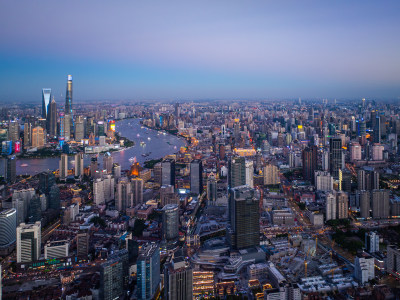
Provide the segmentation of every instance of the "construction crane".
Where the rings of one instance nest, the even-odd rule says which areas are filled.
[[[336,269],[344,267],[346,265],[342,265],[335,267],[328,271],[328,273],[331,273],[332,278],[334,274],[334,272]]]
[[[305,257],[304,263],[305,265],[305,278],[307,278],[307,261],[308,255],[311,249],[311,248],[310,246]]]

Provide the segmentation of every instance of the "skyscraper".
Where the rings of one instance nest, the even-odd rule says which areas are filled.
[[[26,262],[30,262],[38,260],[40,256],[41,252],[41,222],[36,222],[33,224],[29,224],[21,223],[17,228],[16,233],[17,247],[16,245],[17,251],[17,263]]]
[[[103,169],[106,170],[107,173],[110,174],[112,173],[113,162],[113,158],[109,152],[108,152],[104,154],[103,159]]]
[[[333,193],[331,192],[326,194],[325,209],[325,221],[337,219],[336,218],[336,207],[337,209],[336,200],[336,195]]]
[[[133,201],[132,206],[135,206],[143,203],[143,191],[144,183],[143,179],[137,177],[131,179],[131,188],[133,197]]]
[[[4,167],[5,181],[9,183],[14,183],[16,180],[16,156],[14,155],[12,155],[5,158]]]
[[[166,159],[161,163],[162,165],[162,185],[172,185],[174,188],[175,186],[175,161],[172,159]]]
[[[122,298],[124,291],[124,287],[126,283],[128,274],[128,251],[124,249],[117,252],[112,255],[108,258],[106,262],[102,263],[100,267],[100,299],[107,300],[111,300],[118,299]]]
[[[275,185],[280,183],[279,174],[279,172],[277,166],[270,164],[269,164],[264,167],[264,184],[267,185]]]
[[[9,209],[5,209],[0,212],[0,255],[7,255],[13,250],[16,239],[16,228],[17,214],[15,208],[11,208]]]
[[[208,204],[210,205],[214,205],[216,204],[217,196],[217,181],[214,173],[211,173],[208,178],[207,181],[207,196]]]
[[[60,190],[57,184],[55,184],[51,186],[49,194],[49,208],[58,211],[60,208]]]
[[[81,119],[77,119],[75,123],[75,141],[77,142],[81,142],[82,139],[84,139],[84,121]]]
[[[371,204],[370,197],[371,199],[370,193],[369,191],[363,190],[364,191],[360,191],[359,196],[360,200],[360,217],[366,219],[370,217],[370,212]]]
[[[400,278],[400,247],[396,245],[388,245],[387,248],[387,272],[398,278]]]
[[[252,189],[254,186],[254,170],[253,161],[251,160],[246,160],[245,165],[245,171],[246,185],[250,186]]]
[[[77,256],[86,258],[88,256],[89,248],[89,234],[87,230],[81,230],[77,235]]]
[[[31,146],[32,142],[32,124],[33,123],[28,122],[24,123],[24,148],[26,149]]]
[[[245,158],[243,157],[232,157],[229,161],[228,187],[231,188],[235,188],[233,187],[241,186],[246,184],[246,173]]]
[[[152,299],[155,293],[159,287],[160,281],[160,251],[159,246],[156,242],[142,246],[140,253],[137,263],[137,296],[139,300],[143,300]]]
[[[385,218],[389,217],[389,209],[390,211],[389,202],[389,190],[372,190],[371,196],[372,208],[372,217],[375,218]]]
[[[345,192],[342,191],[338,192],[336,196],[337,200],[337,218],[339,219],[343,219],[348,218],[348,194]]]
[[[84,154],[82,153],[78,153],[76,154],[75,155],[75,177],[79,177],[84,175]]]
[[[202,161],[198,159],[194,159],[190,164],[190,185],[191,193],[197,194],[200,195],[203,191],[203,168]]]
[[[185,261],[184,257],[174,257],[170,263],[165,264],[164,271],[164,278],[165,282],[164,286],[165,292],[165,300],[193,300],[193,270],[188,262]]]
[[[68,75],[67,80],[66,98],[65,105],[65,112],[66,114],[70,114],[72,117],[72,75]]]
[[[32,147],[35,147],[39,149],[44,147],[45,141],[45,133],[44,128],[41,127],[41,126],[37,126],[32,129],[32,144],[31,142]]]
[[[342,142],[341,138],[331,138],[330,141],[330,172],[332,176],[336,179],[340,178],[339,177],[339,170],[343,168],[342,163],[343,165],[342,152]]]
[[[61,156],[59,164],[59,176],[60,180],[65,180],[68,176],[68,155],[66,154],[61,154]]]
[[[168,204],[164,206],[162,210],[163,214],[162,221],[163,219],[163,239],[168,242],[174,242],[178,239],[179,233],[179,210],[178,205],[174,204]]]
[[[231,246],[236,249],[241,249],[255,246],[259,246],[259,235],[260,231],[259,218],[259,196],[258,191],[247,186],[241,186],[230,189],[229,193],[229,209],[230,231],[229,237]]]
[[[122,212],[132,205],[133,199],[133,195],[131,189],[131,184],[128,180],[127,178],[120,178],[118,181],[117,185],[116,198],[116,207],[118,211]]]
[[[48,119],[47,117],[48,123],[48,127],[49,135],[54,138],[56,135],[57,137],[57,107],[55,99],[54,100],[54,96],[50,103],[48,111]]]
[[[314,145],[304,149],[302,153],[303,169],[303,178],[306,180],[311,181],[312,185],[314,182],[315,178],[314,173],[317,169],[317,147]]]
[[[50,99],[51,101],[51,89],[49,88],[43,88],[42,91],[42,117],[43,119],[47,119],[48,118]]]
[[[378,233],[374,231],[370,231],[365,233],[365,245],[367,252],[371,253],[378,252],[379,252],[379,237]]]
[[[64,137],[65,141],[69,141],[71,137],[71,127],[72,115],[70,114],[65,113],[64,118],[63,117],[64,125],[63,127],[64,131]],[[61,122],[61,119],[60,120]]]
[[[18,121],[9,121],[8,124],[8,139],[13,142],[15,142],[20,139],[20,126]]]

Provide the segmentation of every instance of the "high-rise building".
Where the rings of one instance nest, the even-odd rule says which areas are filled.
[[[358,161],[362,159],[362,153],[361,148],[362,148],[360,144],[356,142],[352,142],[351,144],[350,155],[350,161],[353,162]]]
[[[157,163],[157,165],[156,163],[153,169],[154,179],[155,184],[156,183],[162,185],[162,165],[161,163]]]
[[[389,204],[390,206],[389,197],[389,190],[384,190],[380,189],[382,190],[372,190],[371,194],[372,212],[372,217],[375,218],[388,218],[390,213],[390,209]]]
[[[116,181],[121,177],[121,166],[117,163],[113,163],[113,168],[112,172],[113,176]]]
[[[379,237],[378,233],[374,231],[370,231],[365,233],[365,247],[367,251],[368,252],[370,253],[379,252]]]
[[[381,161],[383,160],[383,156],[384,146],[380,144],[376,144],[375,142],[372,147],[372,160],[377,161]]]
[[[75,155],[75,177],[80,177],[84,175],[84,154],[82,153],[78,153],[76,154]]]
[[[333,189],[333,179],[330,173],[325,171],[316,171],[315,174],[315,186],[317,190],[326,191],[332,191]]]
[[[39,196],[40,195],[35,194],[30,201],[28,207],[28,214],[29,222],[32,223],[39,221],[41,221],[41,200]]]
[[[93,191],[94,201],[96,205],[100,205],[105,204],[105,201],[104,197],[105,193],[104,188],[104,182],[101,178],[97,178],[93,183]]]
[[[137,265],[137,299],[142,300],[152,299],[154,295],[158,289],[160,284],[160,252],[159,245],[155,243],[143,245],[138,258]]]
[[[143,191],[144,183],[143,179],[137,177],[131,179],[131,189],[133,197],[132,206],[135,206],[143,203]]]
[[[59,164],[59,176],[60,180],[65,180],[68,176],[68,155],[66,154],[61,154],[61,156]]]
[[[103,159],[103,169],[106,170],[107,173],[110,174],[112,173],[113,163],[113,158],[109,152],[108,152],[104,154]]]
[[[47,119],[48,118],[49,110],[49,106],[51,98],[51,89],[49,88],[43,88],[42,91],[42,117],[43,119]]]
[[[16,156],[14,155],[12,155],[5,158],[4,167],[5,181],[9,183],[14,183],[16,180]]]
[[[77,256],[80,257],[86,258],[88,256],[89,250],[89,234],[87,230],[83,230],[78,233],[76,238],[77,240]]]
[[[32,145],[32,123],[28,122],[27,122],[25,123],[24,124],[24,148],[26,149]]]
[[[254,170],[253,161],[251,160],[246,160],[245,165],[245,171],[246,185],[250,186],[252,189],[254,186]]]
[[[121,178],[118,180],[116,192],[117,193],[116,198],[116,207],[118,211],[122,212],[126,210],[126,208],[131,207],[133,203],[133,195],[131,189],[131,184],[127,178]]]
[[[358,190],[368,190],[379,189],[379,173],[376,171],[367,171],[363,169],[359,169],[357,172],[357,178]]]
[[[50,189],[55,183],[55,176],[53,172],[49,171],[47,172],[41,172],[39,175],[39,190],[40,192],[45,194],[48,195],[50,191]]]
[[[241,249],[255,246],[259,246],[259,235],[260,231],[259,218],[259,196],[258,191],[247,186],[241,186],[230,189],[229,193],[229,209],[230,231],[229,237],[231,246],[236,249]]]
[[[398,246],[394,245],[391,245],[387,246],[387,272],[398,278],[400,278],[400,249]]]
[[[174,257],[171,262],[166,264],[164,268],[164,278],[165,282],[164,287],[166,300],[193,300],[193,270],[188,262],[185,261],[184,257]]]
[[[70,114],[65,113],[63,120],[64,124],[63,128],[64,130],[64,137],[65,141],[69,141],[71,137],[71,125],[72,115]]]
[[[336,195],[333,193],[331,192],[326,194],[325,209],[325,219],[326,221],[336,219],[336,210],[337,206],[336,201]]]
[[[124,249],[117,252],[112,255],[108,258],[106,262],[102,263],[100,267],[100,299],[111,300],[123,298],[124,288],[126,286],[126,282],[128,278],[128,251]]]
[[[179,209],[178,205],[174,204],[166,204],[168,205],[164,206],[162,210],[163,214],[163,225],[162,223],[163,229],[163,239],[168,242],[174,242],[178,239],[179,233]]]
[[[81,142],[82,138],[83,140],[85,136],[84,125],[84,120],[81,118],[79,118],[75,123],[75,141],[77,142]]]
[[[161,184],[164,185],[170,185],[175,186],[175,161],[172,159],[166,159],[161,162],[162,169],[162,177]]]
[[[246,184],[246,173],[245,158],[243,157],[232,157],[229,161],[228,187],[231,188],[235,188],[233,187],[241,186]]]
[[[339,219],[343,219],[348,218],[348,195],[346,192],[340,191],[336,194],[337,210],[337,218]]]
[[[335,138],[330,138],[330,142],[329,140],[330,146],[330,172],[333,177],[333,178],[338,179],[339,177],[339,170],[344,168],[343,167],[343,163],[342,154],[343,156],[342,147],[342,139],[337,137]]]
[[[58,211],[60,208],[60,190],[57,184],[55,184],[51,186],[49,194],[49,208]]]
[[[214,173],[211,173],[208,178],[207,181],[207,198],[209,205],[214,205],[216,204],[217,196],[217,182],[216,177]]]
[[[45,144],[45,131],[42,127],[38,126],[32,129],[32,139],[31,143],[32,147],[41,148],[43,148]]]
[[[35,190],[32,188],[28,188],[30,189],[15,190],[12,196],[12,207],[16,209],[17,213],[17,225],[18,225],[26,220],[28,216],[28,210],[30,201],[35,197]]]
[[[190,185],[191,193],[197,194],[200,195],[203,191],[203,168],[202,161],[199,159],[194,159],[190,164]]]
[[[311,181],[313,184],[315,179],[314,174],[317,169],[317,147],[314,145],[304,149],[302,153],[303,169],[303,178],[306,180]]]
[[[36,222],[33,224],[28,224],[22,223],[17,227],[16,232],[16,239],[17,259],[17,263],[26,262],[30,262],[38,260],[40,256],[41,252],[41,222]]]
[[[365,190],[363,190],[359,192],[360,210],[360,217],[366,219],[370,217],[371,203],[371,199],[370,192]]]
[[[371,280],[375,278],[375,268],[374,259],[372,256],[360,254],[356,256],[354,266],[354,277],[362,284]]]
[[[72,117],[72,75],[68,75],[67,80],[66,96],[65,107],[65,112],[66,114],[70,114]]]
[[[8,140],[15,142],[19,140],[20,138],[20,126],[18,121],[9,121],[8,124]]]
[[[329,167],[330,167],[329,163],[330,153],[329,155],[329,150],[325,149],[322,153],[322,170],[325,171],[329,171]]]
[[[373,130],[373,142],[376,143],[380,143],[381,141],[381,122],[380,117],[377,113],[376,116],[372,118],[372,115],[371,118],[371,126]]]
[[[280,183],[279,172],[277,166],[270,164],[269,164],[264,167],[264,184],[267,185],[276,185]]]
[[[53,137],[57,136],[57,107],[55,99],[54,100],[54,96],[50,103],[48,111],[48,129],[50,137]]]
[[[0,255],[4,256],[10,254],[13,249],[15,245],[16,239],[17,213],[15,208],[11,208],[9,209],[5,209],[0,212]]]

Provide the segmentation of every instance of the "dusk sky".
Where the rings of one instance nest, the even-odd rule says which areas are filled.
[[[72,73],[74,82],[74,100],[103,100],[256,99],[324,97],[331,98],[398,98],[400,94],[400,1],[269,1],[265,0],[239,1],[230,0],[198,1],[61,1],[3,0],[0,5],[0,102],[40,101],[42,88],[51,87],[57,102],[64,102],[67,75]]]

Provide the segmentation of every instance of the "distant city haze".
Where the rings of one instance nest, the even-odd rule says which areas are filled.
[[[75,101],[98,100],[262,99],[310,97],[337,98],[397,99],[400,95],[400,41],[399,37],[400,19],[400,1],[268,1],[264,0],[246,1],[95,1],[8,1],[2,1],[0,11],[0,102],[40,101],[42,88],[51,88],[57,102],[64,103],[67,75],[72,73],[74,80],[74,97]]]

